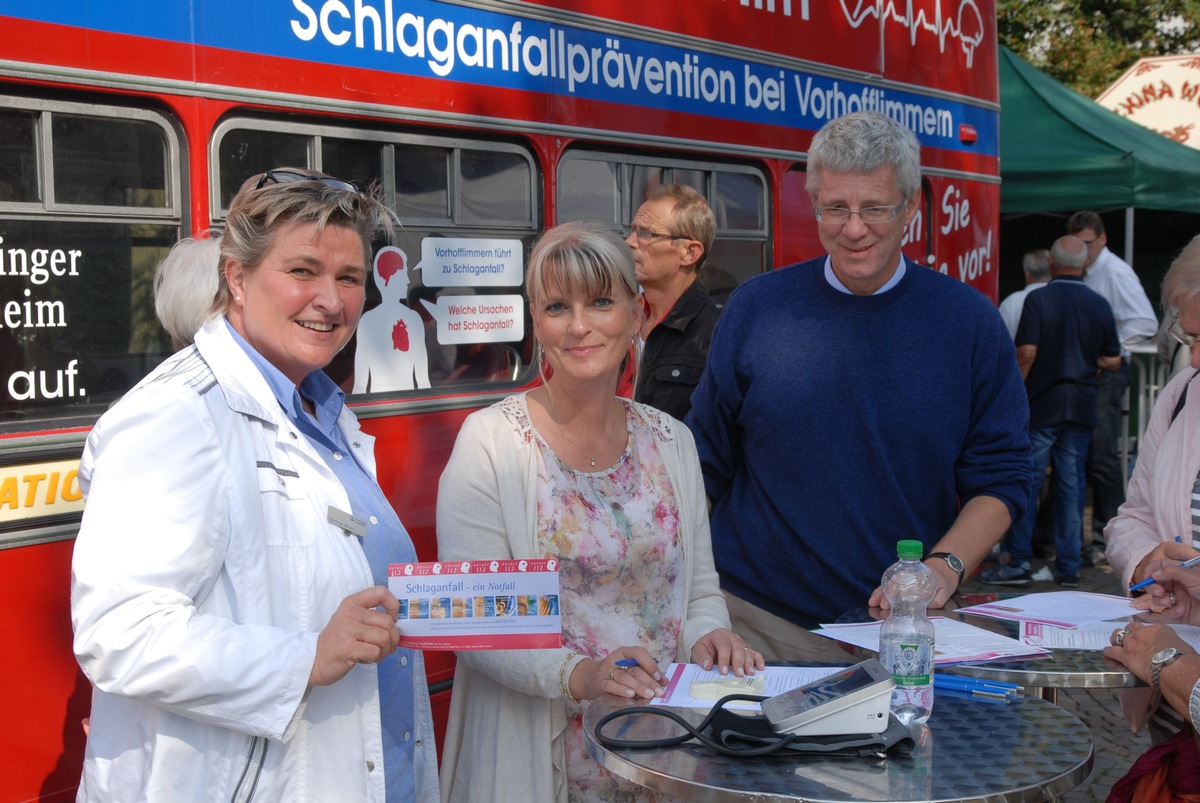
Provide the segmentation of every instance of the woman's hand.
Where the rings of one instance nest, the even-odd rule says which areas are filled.
[[[399,603],[395,596],[382,586],[375,586],[345,598],[318,636],[316,656],[310,673],[309,686],[330,685],[342,679],[356,664],[377,663],[395,651],[399,642],[399,633],[396,623],[399,612]]]
[[[1166,624],[1144,625],[1134,622],[1112,632],[1110,639],[1113,643],[1104,649],[1104,655],[1121,663],[1146,683],[1150,684],[1151,659],[1156,653],[1165,648],[1174,646],[1189,655],[1195,652]]]
[[[691,652],[691,660],[707,671],[716,666],[721,674],[728,674],[731,670],[735,676],[742,677],[765,668],[765,664],[762,654],[748,647],[741,637],[724,628],[718,628],[701,637],[694,645]]]
[[[1156,571],[1166,566],[1177,565],[1181,562],[1200,554],[1197,550],[1188,545],[1173,541],[1166,541],[1158,544],[1147,554],[1143,557],[1134,571],[1131,578],[1131,584],[1135,584],[1149,577]]]
[[[1150,562],[1151,574],[1157,582],[1147,587],[1144,594],[1133,599],[1133,607],[1157,614],[1155,621],[1178,622],[1193,624],[1200,623],[1200,567],[1182,568],[1176,560],[1165,563],[1157,560]]]
[[[622,646],[600,660],[585,659],[577,664],[569,677],[568,684],[572,697],[584,700],[592,700],[605,693],[627,698],[642,697],[648,699],[662,696],[666,691],[662,684],[663,676],[657,664],[648,651],[641,647]],[[627,665],[632,660],[635,665]]]

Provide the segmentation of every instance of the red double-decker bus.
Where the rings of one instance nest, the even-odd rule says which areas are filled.
[[[925,170],[921,211],[906,233],[906,253],[995,297],[999,197],[996,32],[992,0],[696,0],[686,5],[610,0],[195,0],[189,3],[0,0],[0,632],[6,713],[0,728],[0,789],[5,800],[70,799],[80,773],[91,690],[70,652],[69,562],[83,504],[75,471],[86,433],[102,412],[170,353],[170,343],[154,317],[151,280],[157,263],[179,237],[222,224],[229,202],[246,176],[279,165],[308,166],[349,180],[378,181],[403,224],[395,247],[377,256],[375,266],[409,278],[401,298],[372,295],[367,309],[390,303],[407,322],[384,362],[369,363],[367,345],[353,344],[330,370],[376,442],[381,484],[427,560],[435,558],[434,514],[437,480],[466,413],[537,381],[522,283],[524,258],[539,232],[563,220],[596,219],[617,228],[631,220],[649,185],[684,182],[705,193],[718,219],[717,241],[701,279],[719,299],[747,277],[821,252],[804,183],[805,152],[812,135],[825,121],[851,110],[876,109],[904,121],[922,141]],[[429,655],[429,679],[441,719],[451,694],[452,654]]]

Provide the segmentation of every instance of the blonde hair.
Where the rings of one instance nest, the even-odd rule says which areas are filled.
[[[254,176],[244,183],[231,203],[220,248],[222,267],[233,259],[250,271],[258,267],[272,247],[276,228],[282,223],[294,221],[312,223],[323,229],[327,225],[343,226],[356,232],[362,241],[365,265],[370,266],[373,242],[391,243],[394,233],[395,216],[383,202],[378,185],[362,190],[351,184],[315,171],[296,168],[277,168]],[[231,294],[222,269],[214,308],[223,312],[228,309]]]
[[[546,299],[552,286],[568,296],[607,296],[624,289],[633,304],[639,292],[635,265],[631,249],[616,233],[602,224],[585,222],[568,222],[547,230],[532,249],[527,267],[526,291],[532,305],[536,308]],[[638,367],[635,349],[633,371],[635,388]],[[539,371],[544,383],[546,378],[539,358]]]

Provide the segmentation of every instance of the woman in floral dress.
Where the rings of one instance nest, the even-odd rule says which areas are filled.
[[[691,661],[741,676],[763,669],[762,657],[728,629],[728,617],[713,563],[702,478],[692,436],[683,424],[658,410],[615,396],[618,378],[642,322],[632,253],[616,234],[600,226],[568,222],[548,231],[530,254],[527,288],[544,384],[469,416],[438,487],[438,557],[443,561],[554,557],[559,565],[563,647],[559,650],[459,652],[442,768],[444,801],[666,801],[667,797],[622,780],[602,769],[585,751],[581,723],[584,704],[604,693],[647,700],[664,693],[662,668],[672,661]],[[622,659],[638,662],[628,670],[616,664]]]

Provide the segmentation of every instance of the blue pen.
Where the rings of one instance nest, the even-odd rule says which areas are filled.
[[[1157,582],[1152,576],[1138,583],[1131,585],[1129,591],[1135,591],[1143,589]],[[1179,568],[1190,568],[1194,566],[1200,565],[1200,555],[1179,563]]]
[[[637,661],[633,659],[620,659],[615,662],[616,666],[627,669],[634,667],[638,665]]]

